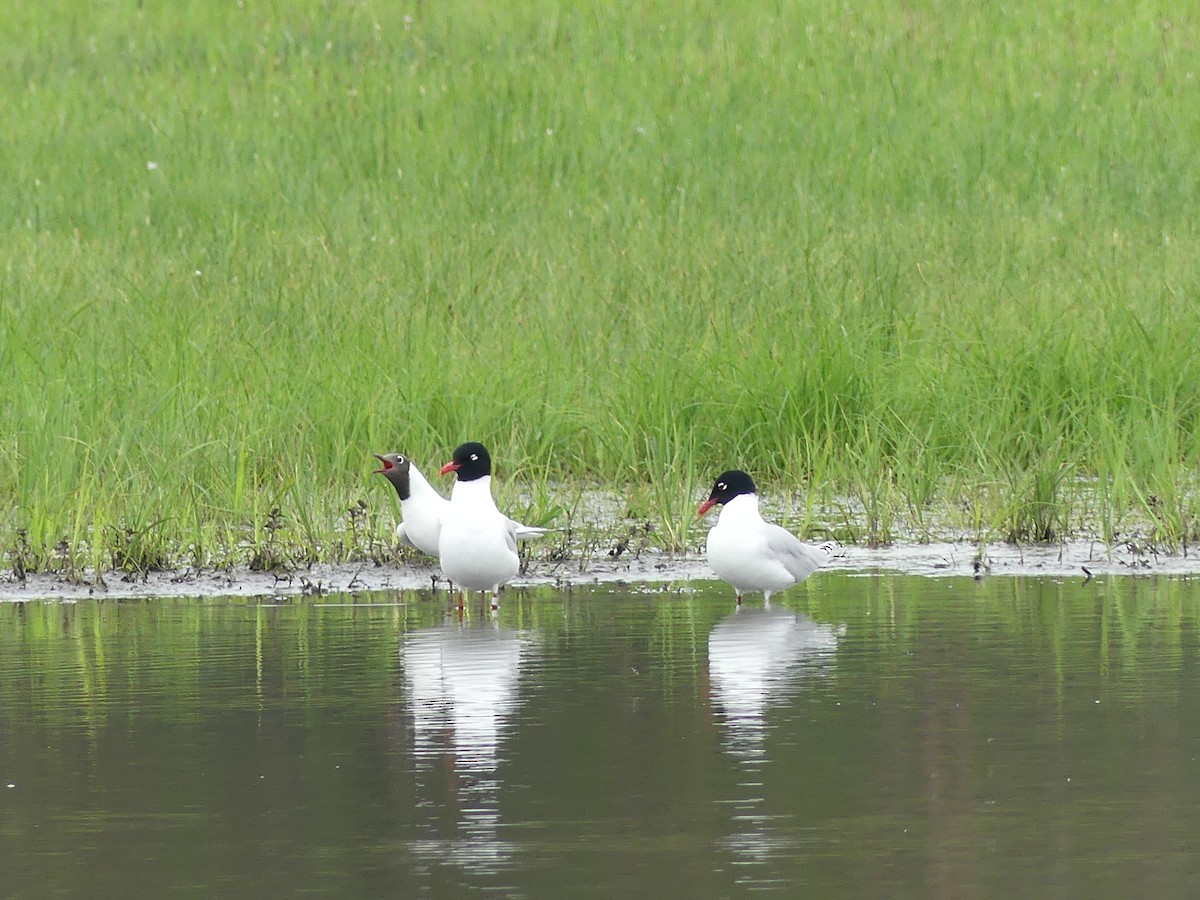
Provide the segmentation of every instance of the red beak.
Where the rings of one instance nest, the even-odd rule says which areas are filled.
[[[440,475],[445,475],[452,472],[456,472],[461,468],[461,464],[456,463],[452,461],[445,464],[440,470]]]
[[[706,514],[718,501],[711,498],[702,503],[698,510],[697,516],[700,517]]]
[[[377,470],[373,470],[373,474],[383,474],[393,467],[393,464],[382,456],[378,454],[371,454],[381,462],[383,467]]]

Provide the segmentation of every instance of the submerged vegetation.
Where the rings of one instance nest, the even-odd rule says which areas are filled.
[[[689,519],[711,474],[738,464],[778,497],[797,489],[791,524],[861,542],[933,537],[949,527],[980,540],[1049,540],[1080,533],[1180,547],[1197,540],[1200,386],[1200,172],[1195,13],[1159,2],[967,4],[787,2],[734,9],[708,0],[639,4],[338,2],[102,4],[57,0],[15,6],[0,24],[0,104],[6,177],[0,187],[0,547],[13,571],[296,564],[309,559],[389,558],[395,497],[371,472],[371,451],[405,450],[432,474],[461,439],[481,439],[494,450],[502,503],[528,520],[592,529],[587,486],[619,493],[618,520],[643,518],[665,546],[689,546],[701,533]]]

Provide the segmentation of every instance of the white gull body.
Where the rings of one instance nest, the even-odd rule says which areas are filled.
[[[832,558],[834,545],[830,543],[815,546],[806,544],[781,527],[764,520],[760,514],[757,494],[742,493],[724,503],[715,526],[708,533],[706,548],[707,561],[717,576],[734,587],[739,599],[747,592],[763,592],[765,601],[769,603],[771,595],[804,580]]]
[[[491,476],[487,475],[467,481],[456,481],[442,519],[438,547],[438,556],[445,576],[462,589],[498,592],[500,587],[516,575],[519,569],[519,557],[517,551],[517,523],[502,514],[496,506],[491,493]]]
[[[396,525],[395,532],[401,543],[415,548],[428,555],[437,556],[442,519],[449,503],[425,478],[418,468],[410,460],[408,470],[409,497],[401,500],[401,522]]]

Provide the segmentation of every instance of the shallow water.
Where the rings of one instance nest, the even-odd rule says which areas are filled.
[[[762,890],[817,896],[1187,896],[1200,874],[1200,582],[1184,579],[925,578],[824,573],[785,594],[769,610],[754,602],[735,612],[727,588],[706,582],[675,593],[628,586],[510,591],[497,616],[476,608],[461,617],[428,592],[396,591],[279,601],[245,599],[35,602],[0,604],[0,883],[5,897],[88,896],[593,896],[726,897]]]

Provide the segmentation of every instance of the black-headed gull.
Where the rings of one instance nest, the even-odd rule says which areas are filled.
[[[400,542],[432,556],[437,556],[442,517],[448,502],[426,479],[410,459],[401,454],[390,453],[386,454],[373,454],[380,462],[382,467],[374,472],[384,475],[396,490],[400,500],[402,521],[394,529]]]
[[[706,558],[715,573],[734,588],[739,605],[745,592],[761,591],[769,604],[771,595],[804,580],[832,558],[837,544],[830,542],[817,546],[806,544],[781,527],[765,521],[760,514],[756,487],[750,475],[740,470],[729,470],[718,476],[708,499],[699,507],[698,516],[702,516],[717,504],[724,504],[716,525],[707,533]]]
[[[383,466],[374,473],[384,475],[396,490],[400,500],[402,521],[395,527],[395,533],[402,544],[415,548],[428,555],[437,557],[442,520],[450,503],[430,484],[410,458],[398,453],[373,454]],[[539,537],[546,533],[546,529],[530,526],[516,522],[516,536],[519,541]]]
[[[483,444],[469,441],[456,448],[450,461],[441,468],[441,475],[456,473],[457,478],[442,520],[438,549],[438,554],[443,573],[461,589],[492,592],[492,608],[497,608],[499,589],[519,571],[519,560],[516,541],[517,524],[498,510],[491,493],[491,458]]]

